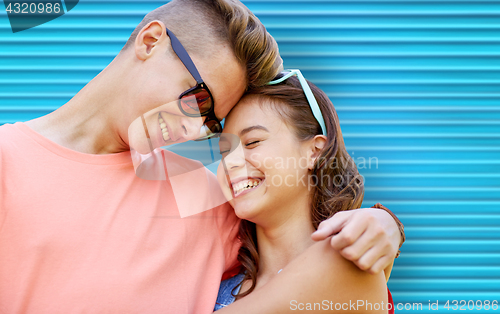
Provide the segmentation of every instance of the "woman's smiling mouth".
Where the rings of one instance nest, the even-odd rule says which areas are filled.
[[[246,179],[234,181],[231,182],[231,187],[235,198],[248,193],[261,185],[264,180],[259,178],[248,178],[250,179]]]

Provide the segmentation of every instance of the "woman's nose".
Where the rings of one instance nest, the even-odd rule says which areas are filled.
[[[242,146],[241,147],[241,144],[231,149],[231,150],[227,155],[223,156],[222,161],[224,163],[225,167],[228,171],[239,169],[245,166],[246,162]]]

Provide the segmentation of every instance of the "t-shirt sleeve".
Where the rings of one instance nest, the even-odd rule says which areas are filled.
[[[220,205],[218,209],[217,220],[220,237],[224,249],[225,259],[225,266],[224,271],[226,272],[234,268],[238,263],[237,261],[238,251],[241,245],[241,244],[238,238],[238,232],[240,223],[240,219],[236,216],[233,209],[228,203]]]

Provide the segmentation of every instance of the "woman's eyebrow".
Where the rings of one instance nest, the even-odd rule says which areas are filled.
[[[265,131],[269,133],[269,131],[266,127],[259,125],[253,125],[255,126],[251,126],[244,129],[239,132],[239,136],[241,137],[245,134],[251,131],[256,130],[261,130]]]

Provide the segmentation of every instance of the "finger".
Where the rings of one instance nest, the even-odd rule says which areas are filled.
[[[332,247],[338,250],[341,250],[355,243],[366,230],[368,229],[369,225],[368,220],[359,215],[353,215],[351,219],[346,223],[339,233],[331,238],[331,243]]]
[[[354,263],[362,270],[369,271],[375,264],[378,260],[386,255],[388,248],[387,246],[383,245],[376,245],[368,250],[363,256]]]
[[[390,256],[391,255],[384,255],[376,261],[368,271],[372,274],[377,274],[382,271],[383,271],[391,264],[392,260]]]
[[[373,235],[367,229],[353,244],[347,246],[340,250],[340,254],[345,258],[351,261],[356,261],[360,259],[364,254],[378,242],[378,237]]]
[[[351,215],[346,212],[339,212],[332,217],[320,223],[317,230],[312,235],[312,240],[317,241],[323,240],[330,236],[339,232],[344,226],[349,219]]]

